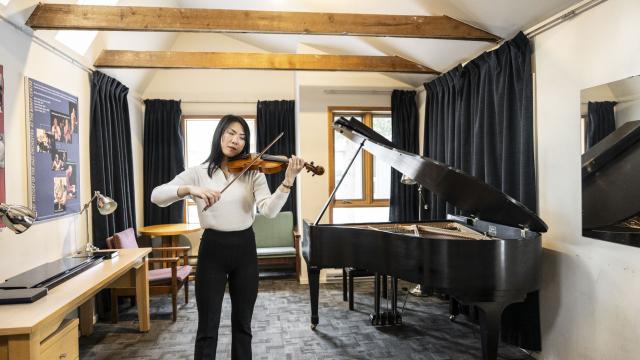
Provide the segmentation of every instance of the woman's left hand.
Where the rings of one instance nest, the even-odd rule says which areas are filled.
[[[305,161],[300,157],[294,156],[293,154],[289,160],[289,163],[285,173],[285,178],[284,182],[288,185],[293,185],[296,177],[301,171],[304,167]]]

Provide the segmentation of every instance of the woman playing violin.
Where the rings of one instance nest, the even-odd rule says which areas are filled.
[[[202,164],[185,170],[168,183],[156,187],[152,192],[151,202],[163,207],[189,196],[196,201],[201,226],[205,229],[199,249],[195,288],[198,313],[198,326],[195,344],[195,359],[215,359],[222,302],[227,279],[232,306],[232,359],[251,359],[251,320],[258,289],[258,275],[255,239],[252,227],[256,210],[267,217],[275,217],[286,202],[292,185],[304,166],[304,160],[294,155],[289,161],[284,180],[273,194],[269,191],[265,175],[257,171],[248,171],[222,194],[218,191],[235,177],[226,166],[228,161],[249,153],[250,145],[249,127],[243,118],[235,115],[226,115],[221,120],[214,133],[209,158]]]

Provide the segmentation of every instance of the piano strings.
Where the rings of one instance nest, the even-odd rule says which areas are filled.
[[[451,222],[435,222],[428,225],[410,224],[369,224],[359,227],[363,227],[372,230],[389,232],[397,234],[412,234],[415,236],[446,239],[483,240],[489,240],[492,238],[481,233],[457,223]]]
[[[620,224],[624,227],[639,229],[640,229],[640,216],[636,216],[636,217],[631,218],[624,221]]]

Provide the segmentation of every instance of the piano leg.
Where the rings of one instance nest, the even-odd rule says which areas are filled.
[[[314,330],[317,326],[319,321],[318,310],[319,288],[319,282],[320,268],[312,266],[307,266],[308,277],[309,283],[310,299],[311,307],[311,329]]]
[[[348,301],[348,297],[347,278],[347,273],[346,268],[343,267],[342,270],[342,277],[343,295],[343,301]]]
[[[397,306],[398,304],[398,278],[396,277],[392,277],[391,283],[392,297],[392,320],[394,325],[398,325],[402,324],[402,316],[398,310]]]
[[[350,311],[354,310],[354,277],[355,277],[353,268],[348,273],[348,296],[347,294],[348,300],[348,307]]]
[[[460,312],[460,304],[456,299],[452,298],[450,298],[449,305],[449,320],[453,322],[454,322],[457,316]]]
[[[475,303],[476,306],[481,309],[479,316],[481,332],[482,356],[482,360],[496,360],[499,341],[499,333],[502,313],[507,304],[496,302],[485,302],[481,303]]]
[[[369,317],[371,320],[371,325],[380,325],[382,320],[380,314],[380,275],[376,272],[373,276],[373,282],[374,286],[373,287],[373,313]]]
[[[382,298],[387,299],[388,299],[387,288],[388,288],[387,281],[387,275],[382,275]]]

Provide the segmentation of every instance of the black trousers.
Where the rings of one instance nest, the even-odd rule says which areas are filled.
[[[232,307],[231,315],[232,333],[232,360],[252,359],[251,344],[251,321],[258,290],[258,274],[255,237],[252,227],[242,231],[224,232],[206,229],[201,240],[198,256],[195,288],[198,313],[198,327],[195,346],[195,359],[215,359],[222,303],[227,281],[229,282],[229,290]]]

